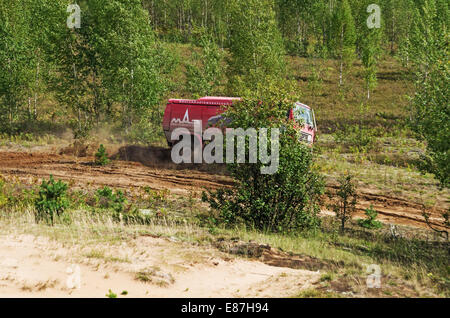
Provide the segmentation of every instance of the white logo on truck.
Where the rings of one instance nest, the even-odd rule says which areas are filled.
[[[190,121],[189,118],[189,109],[186,109],[186,112],[184,116],[183,120],[182,120],[178,118],[173,118],[171,122],[171,123],[184,124],[193,124],[193,121]]]

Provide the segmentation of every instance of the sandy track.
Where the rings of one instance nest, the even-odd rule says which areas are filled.
[[[111,290],[120,297],[173,297],[177,298],[192,297],[281,297],[294,296],[304,289],[308,288],[320,278],[320,272],[270,266],[258,261],[235,258],[211,248],[200,248],[189,244],[150,237],[141,237],[116,245],[99,245],[84,247],[80,244],[68,248],[57,242],[45,238],[28,235],[5,235],[0,237],[0,297],[87,297],[91,298],[104,297]],[[136,278],[136,274],[149,268],[158,271],[149,278],[154,281],[143,281]],[[92,258],[93,247],[97,252],[104,250],[106,254]],[[125,290],[128,295],[120,295]]]
[[[16,177],[24,181],[29,181],[33,178],[47,178],[51,174],[56,178],[72,182],[76,186],[84,188],[92,186],[96,188],[106,186],[123,188],[148,186],[153,189],[167,189],[174,193],[181,194],[186,194],[192,191],[200,191],[206,188],[213,189],[231,185],[232,181],[225,176],[201,171],[190,167],[183,169],[173,164],[168,163],[164,155],[128,154],[124,156],[118,156],[118,159],[127,159],[131,161],[114,160],[112,165],[100,168],[92,165],[93,158],[88,157],[80,158],[73,156],[35,152],[31,153],[19,152],[0,152],[0,174]],[[365,209],[372,205],[379,213],[380,220],[389,223],[422,227],[426,227],[423,218],[420,204],[396,197],[383,195],[374,190],[367,189],[359,189],[360,200],[359,200],[357,217],[363,216]],[[441,207],[432,211],[431,222],[437,225],[441,214],[445,210]]]

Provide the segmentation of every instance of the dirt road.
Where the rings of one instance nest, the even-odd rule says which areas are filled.
[[[0,152],[0,174],[16,177],[22,181],[29,182],[34,178],[48,178],[51,173],[55,178],[70,181],[76,186],[84,188],[106,186],[121,188],[138,187],[148,186],[153,189],[167,189],[174,193],[181,194],[186,194],[192,191],[201,191],[205,188],[213,189],[232,185],[232,180],[224,175],[214,173],[210,167],[178,166],[170,162],[170,158],[167,150],[158,148],[143,148],[131,146],[119,149],[112,164],[106,167],[97,167],[92,164],[93,157],[79,157],[72,155],[32,152]],[[360,200],[359,200],[357,217],[362,216],[365,208],[367,208],[372,204],[375,210],[379,212],[380,220],[389,223],[423,227],[427,226],[423,221],[421,206],[414,202],[410,202],[402,198],[383,195],[377,189],[359,189]],[[431,221],[435,224],[440,220],[440,216],[445,207],[440,207],[432,211]]]

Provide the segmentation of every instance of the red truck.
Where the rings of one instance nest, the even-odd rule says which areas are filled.
[[[230,97],[212,97],[208,96],[196,100],[178,99],[170,99],[166,107],[163,122],[163,129],[169,146],[172,147],[174,142],[171,138],[172,131],[177,128],[187,128],[193,137],[201,141],[203,138],[194,133],[194,120],[200,120],[202,123],[202,131],[204,131],[222,118],[221,115],[226,107],[231,105],[235,102],[240,100],[240,98]],[[312,145],[315,140],[317,129],[314,112],[310,107],[298,102],[293,105],[293,108],[287,113],[288,119],[295,120],[303,119],[304,124],[301,130],[301,140],[306,142]]]

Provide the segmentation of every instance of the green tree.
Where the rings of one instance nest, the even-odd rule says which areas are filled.
[[[132,0],[118,1],[94,0],[89,2],[81,1],[81,28],[68,29],[65,23],[68,15],[63,1],[55,2],[51,10],[57,18],[49,33],[49,50],[55,64],[51,86],[59,102],[72,110],[77,119],[74,126],[76,138],[86,136],[93,125],[99,122],[101,115],[111,115],[112,106],[118,104],[121,108],[120,117],[127,134],[135,122],[140,130],[154,131],[154,125],[158,124],[162,114],[157,105],[170,85],[169,76],[175,65],[175,59],[164,45],[158,42],[150,26],[148,12],[144,10],[140,1]]]
[[[368,6],[374,2],[370,0],[368,1],[363,1],[359,10],[361,12],[358,16],[358,42],[362,63],[364,67],[364,77],[367,94],[367,98],[369,101],[371,91],[377,86],[377,63],[381,53],[382,28],[383,24],[380,20],[380,28],[375,27],[371,28],[367,25],[367,18],[369,14],[367,11]]]
[[[32,69],[35,61],[32,43],[28,35],[30,31],[27,21],[29,12],[24,9],[23,3],[20,2],[0,0],[0,5],[0,110],[0,119],[1,129],[12,133],[25,108],[27,99],[30,95],[33,79]]]
[[[110,162],[109,158],[108,160],[108,155],[106,149],[103,144],[101,144],[98,149],[98,150],[95,154],[95,159],[94,163],[97,165],[104,166],[108,165]]]
[[[122,107],[121,113],[123,125],[127,132],[132,127],[136,120],[145,119],[151,126],[144,129],[154,130],[154,125],[158,125],[162,115],[158,105],[169,86],[169,75],[176,65],[176,61],[165,46],[158,42],[150,26],[148,13],[142,8],[141,1],[137,0],[115,1],[98,0],[89,2],[93,18],[91,23],[95,40],[92,45],[99,56],[102,67],[100,71],[101,77],[109,99],[119,103]]]
[[[448,24],[448,7],[443,2],[431,0],[424,0],[422,7],[417,11],[413,31],[411,36],[409,56],[414,64],[417,75],[416,92],[412,102],[411,126],[416,133],[418,138],[426,141],[427,151],[423,167],[424,170],[433,173],[443,186],[448,186],[450,182],[450,162],[449,158],[450,140],[450,125],[449,86],[450,74],[448,60],[449,53],[448,48],[449,39]]]
[[[231,56],[229,60],[229,88],[230,94],[241,95],[245,95],[247,90],[252,90],[258,87],[258,83],[263,80],[266,76],[277,78],[282,77],[285,67],[283,42],[277,24],[275,17],[274,6],[273,0],[251,0],[243,2],[234,0],[230,2],[231,19],[230,24],[230,52]]]
[[[330,42],[330,48],[334,55],[338,59],[339,67],[339,86],[343,85],[344,81],[344,74],[348,68],[350,68],[355,58],[355,51],[356,33],[354,20],[348,0],[338,0],[332,19]]]
[[[314,16],[314,10],[317,10],[316,1],[310,0],[277,0],[278,23],[282,32],[286,46],[287,51],[291,54],[301,56],[306,56],[309,44],[312,39],[314,29],[316,25],[313,20]]]
[[[403,45],[407,43],[410,35],[411,25],[413,21],[413,16],[416,5],[415,6],[414,0],[404,0],[400,1],[396,0],[384,0],[382,3],[382,16],[385,23],[384,32],[386,41],[389,46],[392,55],[398,51]],[[405,54],[405,61],[407,64],[407,57]]]
[[[353,176],[347,173],[346,175],[342,175],[338,180],[339,186],[335,193],[329,193],[330,199],[333,199],[333,203],[330,206],[332,210],[336,213],[336,217],[341,223],[341,232],[344,232],[346,222],[352,218],[352,216],[356,209],[357,197],[356,185]]]
[[[261,168],[267,165],[262,162],[261,155],[254,163],[250,163],[250,150],[254,153],[261,148],[261,144],[252,144],[249,136],[244,140],[247,157],[246,163],[237,163],[235,154],[234,163],[226,163],[228,168],[235,182],[231,189],[221,189],[203,194],[203,200],[209,202],[210,206],[218,212],[218,219],[227,225],[242,223],[248,227],[275,232],[286,232],[317,227],[319,223],[317,215],[320,209],[318,201],[323,191],[323,178],[313,170],[313,154],[311,149],[306,145],[298,141],[298,133],[291,122],[286,119],[286,111],[292,107],[292,99],[284,92],[278,90],[278,85],[276,81],[266,83],[268,88],[258,90],[265,93],[260,95],[261,99],[253,97],[245,97],[242,102],[235,104],[226,111],[225,117],[232,118],[232,122],[227,127],[241,128],[245,130],[254,128],[256,132],[261,133],[261,128],[268,128],[268,147],[273,155],[275,138],[271,138],[273,129],[284,127],[279,139],[279,158],[274,158],[273,164],[278,163],[278,170],[273,174],[263,174]],[[233,138],[228,134],[225,139]]]
[[[187,88],[194,96],[196,98],[207,95],[219,95],[219,89],[224,72],[224,69],[222,64],[224,56],[223,52],[217,45],[210,36],[202,36],[201,43],[202,50],[200,54],[196,52],[193,53],[193,57],[194,63],[187,64]]]
[[[69,29],[66,23],[67,18],[69,14],[66,13],[67,5],[64,1],[55,1],[50,9],[55,19],[52,19],[53,24],[49,30],[48,38],[50,39],[47,51],[56,64],[49,82],[50,87],[60,105],[64,106],[71,110],[76,117],[76,121],[73,125],[76,138],[81,137],[85,137],[89,132],[94,122],[95,107],[98,107],[97,103],[98,97],[96,88],[100,86],[98,74],[101,63],[98,56],[90,43],[90,39],[93,39],[92,28],[89,23],[90,12],[88,11],[86,2],[80,3],[82,15],[82,27],[78,29],[77,28]]]

